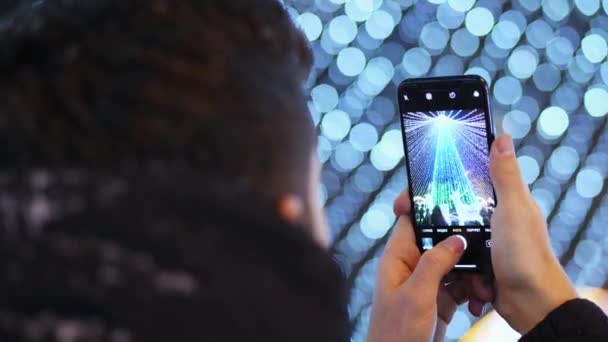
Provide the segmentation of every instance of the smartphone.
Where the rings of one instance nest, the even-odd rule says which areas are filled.
[[[467,241],[467,247],[455,270],[483,273],[491,273],[490,249],[491,245],[491,232],[490,221],[496,205],[496,197],[489,173],[489,151],[494,138],[494,133],[487,84],[483,78],[476,76],[458,76],[404,80],[398,90],[409,194],[412,205],[411,217],[418,245],[422,253],[452,235],[462,235]]]

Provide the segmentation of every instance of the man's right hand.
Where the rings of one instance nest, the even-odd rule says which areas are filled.
[[[492,262],[496,280],[496,297],[494,305],[499,314],[518,332],[525,334],[544,319],[549,313],[568,300],[576,298],[577,294],[551,249],[545,220],[540,210],[534,201],[527,187],[522,181],[515,153],[512,139],[508,136],[499,136],[492,146],[490,160],[490,170],[497,197],[497,207],[491,221],[492,231]]]

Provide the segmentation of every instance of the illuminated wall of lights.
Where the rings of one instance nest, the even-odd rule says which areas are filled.
[[[311,42],[315,57],[313,73],[307,83],[310,112],[319,129],[318,154],[324,164],[322,192],[333,233],[335,253],[353,287],[349,312],[357,327],[353,341],[364,341],[377,260],[395,219],[391,201],[407,186],[396,102],[396,85],[406,78],[436,75],[476,74],[485,78],[491,86],[491,101],[497,131],[509,133],[515,138],[518,158],[525,179],[549,223],[553,249],[577,286],[608,287],[608,196],[606,190],[608,171],[608,61],[608,0],[285,0],[289,12]],[[446,335],[449,342],[460,338],[475,321],[464,309],[457,313]]]

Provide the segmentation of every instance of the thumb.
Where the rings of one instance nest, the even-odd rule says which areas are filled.
[[[513,142],[511,137],[507,135],[502,135],[497,138],[492,145],[490,156],[490,172],[493,184],[495,189],[498,202],[508,201],[512,199],[520,199],[528,194],[528,188],[524,183],[521,176],[519,166],[516,157]]]
[[[439,284],[445,275],[451,271],[461,258],[467,246],[466,239],[460,235],[454,235],[446,239],[422,255],[411,277],[412,283],[422,286],[428,286],[431,284]]]

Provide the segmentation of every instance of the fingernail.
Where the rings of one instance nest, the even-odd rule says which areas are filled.
[[[455,253],[459,254],[460,253],[464,252],[465,249],[466,251],[467,245],[467,241],[463,236],[459,235],[454,235],[445,240],[445,245]]]
[[[512,155],[514,154],[514,147],[512,138],[509,136],[505,136],[496,140],[498,153],[503,156]]]

